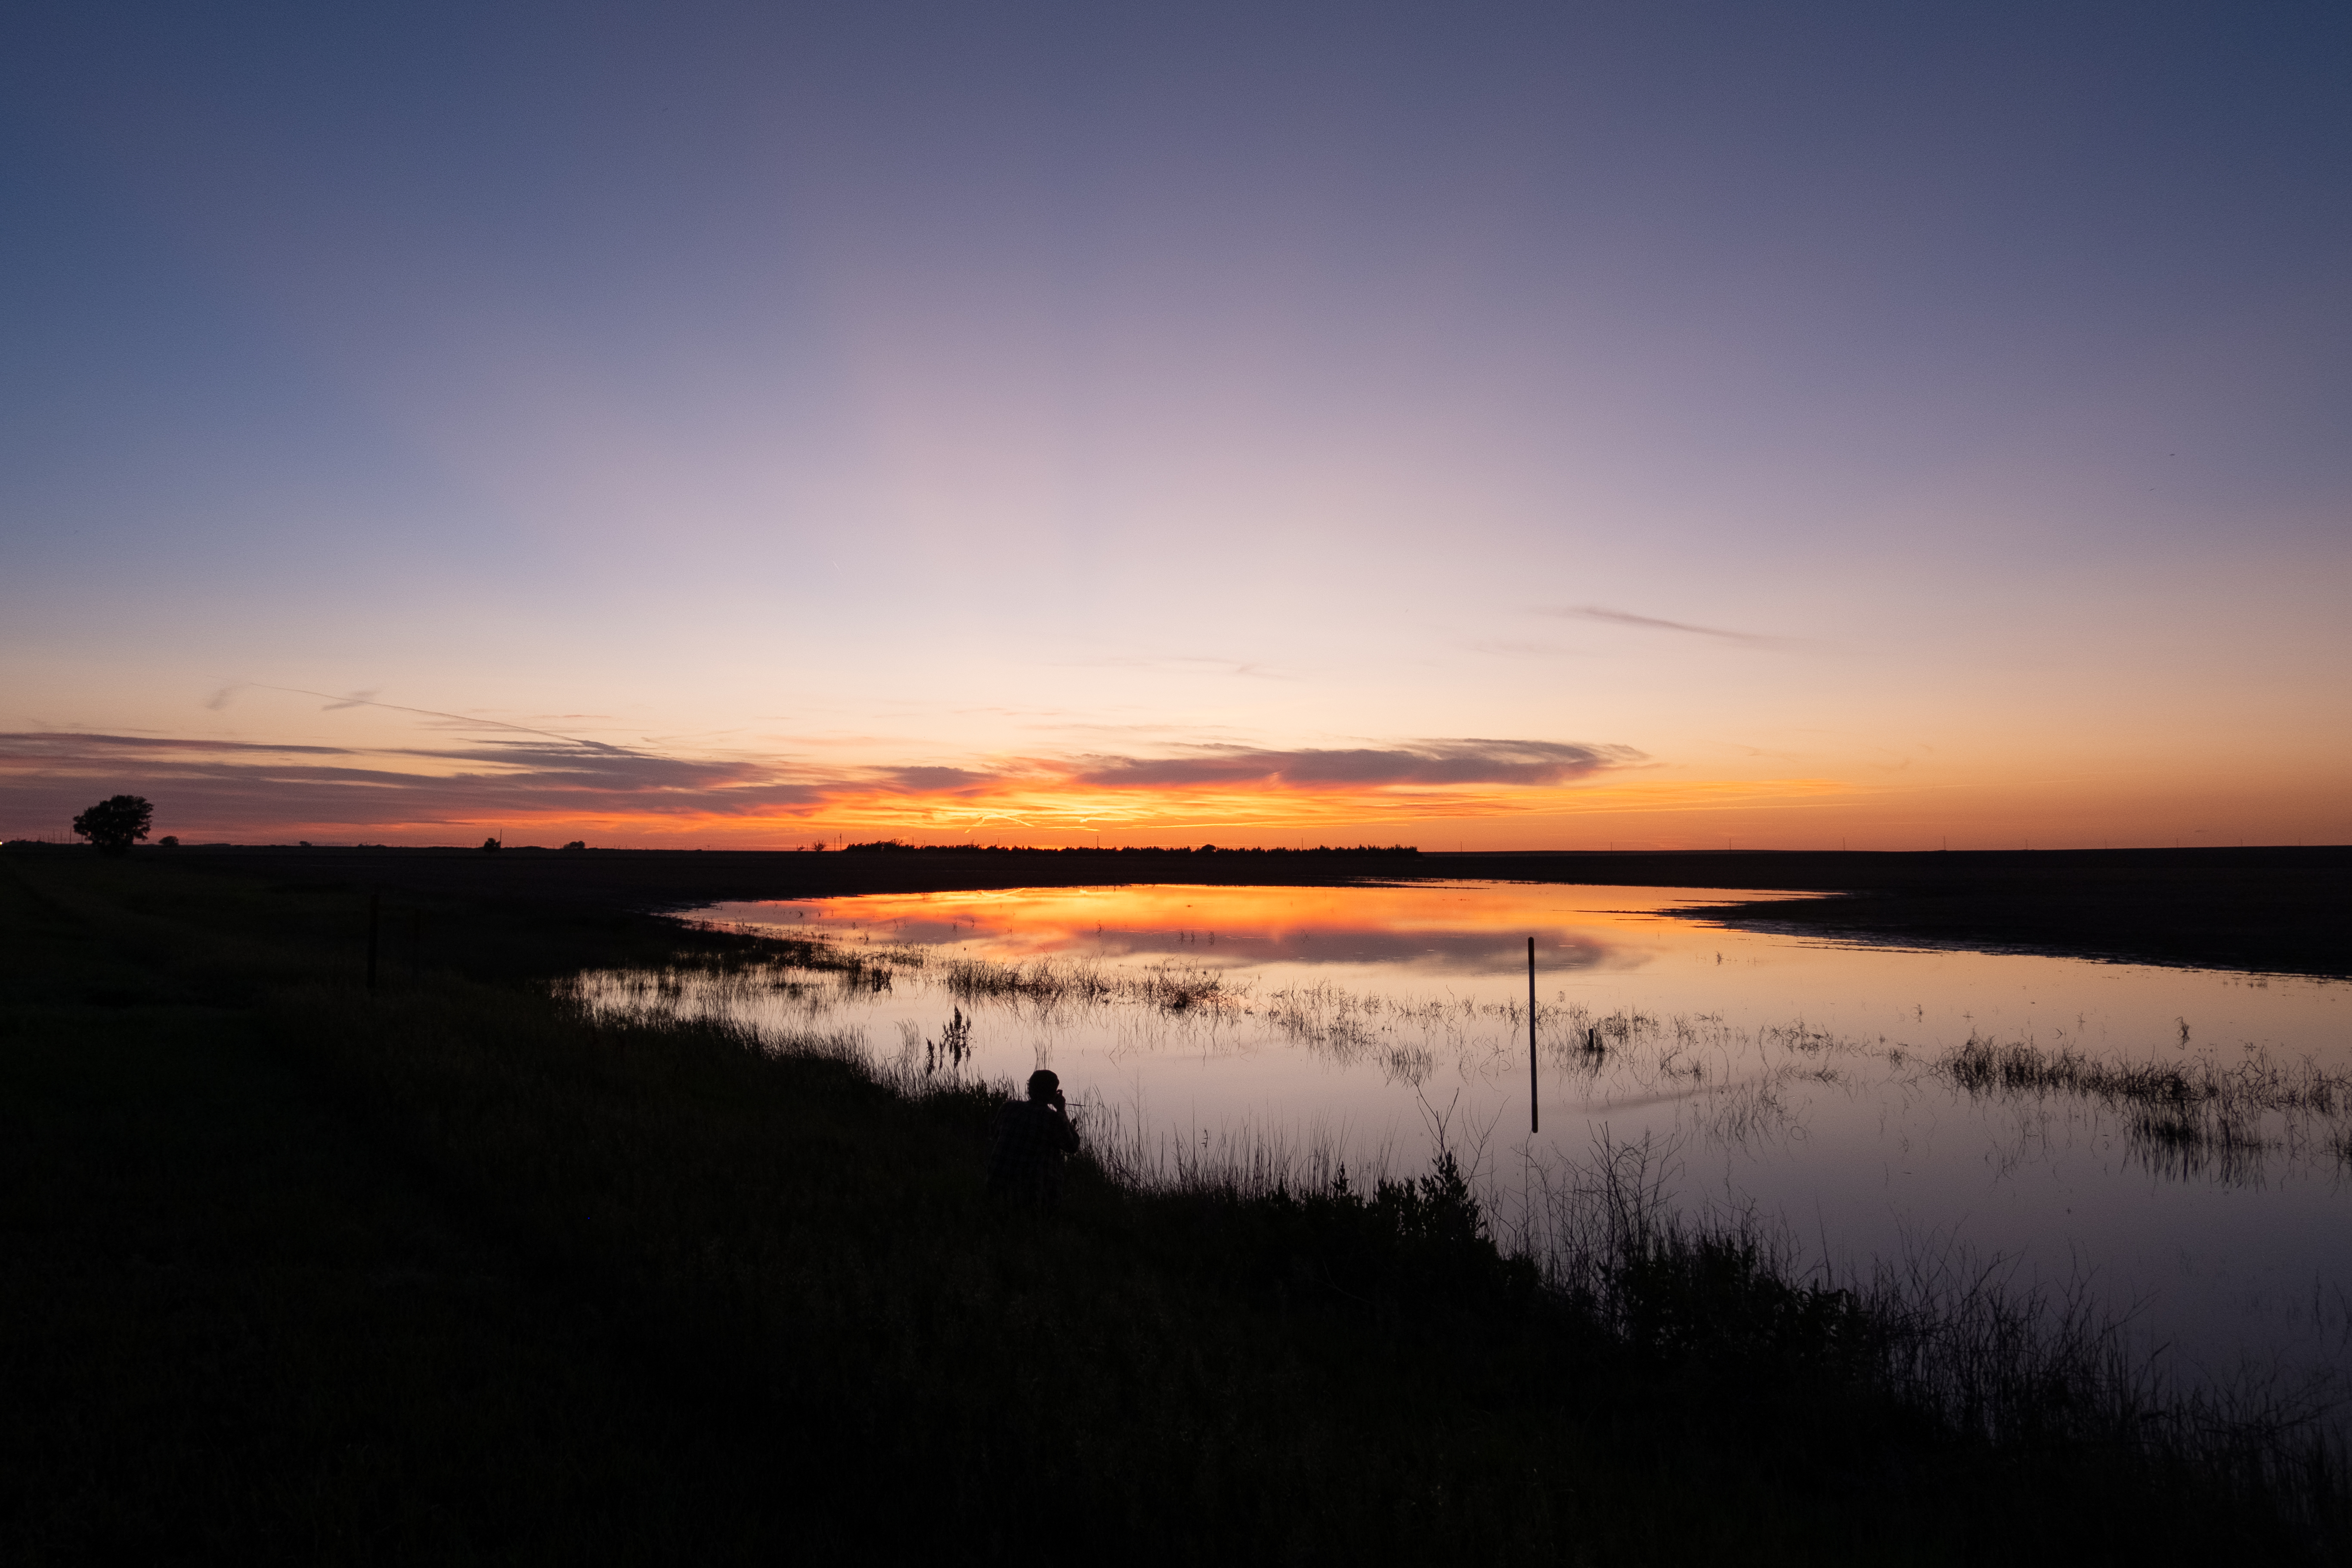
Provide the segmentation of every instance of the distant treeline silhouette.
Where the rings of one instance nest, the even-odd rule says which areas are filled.
[[[843,853],[943,852],[1033,856],[1197,856],[1310,858],[1320,857],[1407,857],[1420,854],[1419,847],[1403,845],[1340,847],[1320,846],[1311,848],[1271,847],[1234,848],[1205,844],[1197,847],[1147,846],[1096,847],[1092,846],[1046,847],[989,845],[923,845],[902,842],[894,838],[844,846]]]

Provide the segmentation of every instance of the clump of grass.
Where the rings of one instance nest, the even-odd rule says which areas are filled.
[[[1101,966],[1089,961],[1040,959],[1025,963],[1008,963],[965,956],[950,956],[941,966],[942,980],[951,994],[963,998],[1019,999],[1048,1006],[1108,1000],[1111,985]]]
[[[942,1026],[938,1040],[925,1040],[924,1075],[928,1079],[942,1069],[952,1075],[961,1070],[971,1055],[971,1023],[959,1005],[953,1009],[950,1020]]]
[[[1759,1044],[1775,1044],[1790,1050],[1808,1054],[1816,1054],[1843,1047],[1845,1043],[1826,1031],[1809,1028],[1801,1021],[1787,1026],[1765,1026],[1758,1031]]]
[[[2273,1145],[2258,1131],[2228,1114],[2193,1104],[2168,1102],[2132,1106],[2126,1122],[2127,1135],[2144,1164],[2155,1174],[2174,1178],[2207,1178],[2232,1184],[2252,1182],[2262,1175],[2263,1155]]]
[[[1135,1193],[1208,1194],[1236,1201],[1287,1193],[1319,1191],[1346,1182],[1345,1138],[1317,1129],[1302,1134],[1287,1124],[1247,1121],[1186,1131],[1150,1126],[1139,1111],[1096,1100],[1070,1108],[1085,1143],[1086,1156],[1112,1183]]]
[[[1597,1030],[1601,1039],[1620,1047],[1626,1047],[1656,1033],[1659,1028],[1659,1019],[1636,1009],[1621,1009],[1598,1020],[1591,1027]]]
[[[2256,1173],[2263,1152],[2277,1142],[2263,1135],[2263,1120],[2273,1115],[2286,1121],[2285,1145],[2299,1149],[2310,1143],[2309,1122],[2338,1121],[2352,1112],[2352,1075],[2330,1071],[2309,1058],[2284,1067],[2258,1052],[2227,1067],[2204,1055],[2179,1063],[2101,1061],[2074,1049],[2046,1050],[2028,1042],[1998,1043],[1971,1034],[1969,1041],[1934,1064],[1936,1070],[1971,1094],[2075,1095],[2125,1110],[2126,1136],[2166,1174],[2211,1174],[2226,1180],[2242,1180]],[[2352,1131],[2337,1129],[2327,1147],[2352,1137]]]
[[[966,999],[988,998],[1023,1001],[1045,1010],[1119,1003],[1145,1005],[1173,1016],[1197,1011],[1216,1012],[1241,1005],[1241,997],[1215,970],[1163,963],[1134,970],[1111,968],[1088,959],[1045,958],[1011,963],[958,955],[943,964],[944,983],[952,994]]]
[[[2259,1054],[2227,1068],[2204,1056],[2180,1064],[2102,1062],[2073,1049],[2048,1051],[2023,1041],[2000,1044],[1971,1035],[1969,1040],[1938,1063],[1940,1070],[1963,1087],[1979,1092],[1999,1089],[2074,1093],[2109,1100],[2157,1105],[2221,1104],[2233,1110],[2308,1110],[2326,1116],[2352,1105],[2352,1075],[2330,1072],[2307,1058],[2292,1068],[2280,1067]]]

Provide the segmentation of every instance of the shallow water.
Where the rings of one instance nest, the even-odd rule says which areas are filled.
[[[1052,1066],[1089,1131],[1146,1165],[1269,1160],[1300,1178],[1424,1170],[1441,1137],[1471,1169],[1507,1236],[1540,1211],[1533,1196],[1605,1137],[1670,1148],[1671,1194],[1684,1209],[1749,1212],[1816,1263],[1848,1275],[1880,1260],[2001,1266],[2013,1288],[2087,1292],[2185,1377],[2233,1377],[2244,1362],[2302,1378],[2352,1367],[2352,986],[2308,979],[1839,942],[1712,926],[1668,911],[1776,897],[1719,890],[1468,883],[1312,889],[1156,886],[1036,889],[711,906],[699,919],[823,938],[887,964],[882,989],[812,973],[658,992],[639,976],[584,975],[583,991],[604,1005],[719,1011],[772,1030],[857,1028],[878,1058],[1000,1081]],[[2076,1061],[2059,1081],[1969,1087],[1948,1066],[1972,1041]],[[1527,938],[1536,938],[1538,1132],[1530,1134]]]

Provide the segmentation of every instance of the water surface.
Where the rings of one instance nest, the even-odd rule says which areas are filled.
[[[1507,1235],[1542,1212],[1535,1195],[1607,1139],[1669,1149],[1670,1192],[1684,1207],[1750,1213],[1833,1270],[1898,1258],[1954,1265],[1999,1259],[2016,1286],[2089,1292],[2188,1375],[2231,1375],[2244,1358],[2298,1375],[2352,1364],[2352,988],[2336,982],[2015,955],[1874,946],[1713,926],[1671,911],[1778,896],[1708,889],[1420,883],[1349,888],[1117,887],[908,895],[709,907],[700,919],[824,939],[877,962],[862,982],[807,972],[719,987],[687,978],[664,994],[639,976],[583,976],[604,1005],[721,1011],[768,1029],[858,1029],[876,1054],[929,1070],[1009,1081],[1053,1067],[1089,1129],[1169,1170],[1180,1160],[1276,1160],[1300,1177],[1423,1170],[1441,1139],[1470,1167]],[[1989,1047],[2074,1068],[2021,1085],[1949,1068]],[[1535,1086],[1540,1131],[1530,1133],[1527,939],[1536,939]],[[2201,1083],[2222,1099],[2176,1103]]]

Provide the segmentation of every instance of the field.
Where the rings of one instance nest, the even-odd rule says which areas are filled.
[[[1927,1415],[1879,1375],[1890,1324],[1853,1300],[1783,1279],[1735,1238],[1633,1237],[1580,1293],[1496,1251],[1446,1171],[1373,1193],[1139,1187],[1082,1161],[1057,1218],[995,1208],[979,1189],[989,1090],[923,1091],[836,1039],[756,1042],[710,1027],[596,1025],[548,985],[583,966],[756,960],[763,943],[682,929],[652,910],[703,899],[1045,881],[1043,864],[944,855],[715,857],[186,851],[0,854],[6,1008],[0,1027],[0,1547],[10,1563],[232,1557],[245,1561],[823,1559],[927,1548],[968,1557],[1631,1563],[2344,1560],[2343,1477],[2176,1452],[2068,1412],[2063,1378],[1988,1437]],[[1384,873],[1304,858],[1241,879]],[[1200,880],[1220,858],[1192,856],[1160,874]]]

